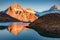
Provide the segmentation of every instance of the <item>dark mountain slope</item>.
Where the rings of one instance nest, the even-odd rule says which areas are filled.
[[[11,17],[5,13],[4,12],[0,12],[0,22],[18,22],[20,21],[16,19]]]
[[[31,22],[30,26],[27,27],[30,28],[31,28],[35,30],[41,35],[49,37],[60,37],[60,14],[56,13],[50,13],[52,14],[47,14],[40,17],[32,23]]]

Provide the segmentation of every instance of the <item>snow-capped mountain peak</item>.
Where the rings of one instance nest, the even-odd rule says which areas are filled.
[[[57,5],[53,5],[50,9],[51,10],[59,10],[58,6]]]
[[[60,11],[57,5],[53,5],[49,10],[46,10],[42,12],[36,12],[36,14],[38,17],[42,16],[46,14],[55,13],[59,13],[60,15]]]

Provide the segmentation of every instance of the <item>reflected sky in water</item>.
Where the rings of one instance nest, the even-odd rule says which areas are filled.
[[[12,25],[12,22],[0,22],[0,26],[7,26]]]
[[[15,35],[11,33],[6,29],[2,29],[4,30],[0,30],[0,40],[60,40],[60,38],[50,38],[44,37],[40,35],[34,30],[32,29],[28,31],[29,30],[23,30],[20,34],[16,35]],[[12,24],[12,22],[9,22],[9,24]],[[1,22],[0,24],[1,26]],[[5,22],[5,24],[6,24],[6,23]]]
[[[0,22],[0,26],[8,26],[13,24],[13,22]],[[28,23],[19,22],[15,22],[19,25],[23,25]]]

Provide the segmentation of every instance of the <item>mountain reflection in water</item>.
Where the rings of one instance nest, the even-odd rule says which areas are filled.
[[[14,34],[15,35],[17,35],[25,29],[26,29],[26,26],[29,26],[29,23],[25,23],[27,24],[20,22],[15,22],[10,26],[8,26],[8,31]]]
[[[30,24],[28,23],[16,22],[4,22],[6,23],[2,22],[2,24],[0,21],[0,40],[60,40],[60,38],[50,38],[44,37],[40,35],[35,31],[31,29],[32,30],[27,31],[25,27],[26,26],[28,26]],[[28,25],[26,25],[26,24],[27,24]],[[15,28],[16,28],[16,29],[15,30]],[[20,28],[21,28],[21,29],[20,30]],[[10,32],[11,32],[11,33],[10,34]],[[13,36],[13,34],[14,34],[14,35]]]
[[[8,31],[15,35],[17,35],[25,29],[29,30],[30,29],[25,27],[28,26],[29,24],[29,23],[17,22],[12,22],[14,23],[10,22],[2,23],[4,22],[0,23],[0,29],[8,29]]]

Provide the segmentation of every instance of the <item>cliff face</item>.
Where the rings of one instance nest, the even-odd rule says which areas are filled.
[[[36,13],[29,8],[25,9],[24,9],[20,6],[17,4],[15,4],[11,6],[7,9],[6,13],[8,14],[8,15],[21,21],[28,22],[32,22],[37,19],[37,18],[34,13]]]

